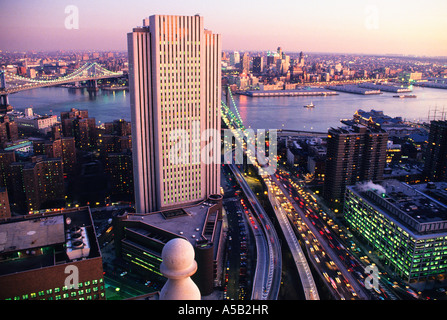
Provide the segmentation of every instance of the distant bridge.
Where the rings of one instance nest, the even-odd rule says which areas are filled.
[[[87,88],[93,90],[97,90],[96,81],[100,79],[117,78],[123,76],[123,72],[113,72],[106,69],[95,62],[93,63],[86,63],[82,66],[71,73],[62,77],[47,80],[43,79],[33,79],[20,76],[9,72],[3,71],[0,72],[0,95],[1,99],[0,104],[4,105],[8,105],[8,94],[10,94],[26,90],[44,87],[54,86],[64,84],[76,82],[87,81]]]

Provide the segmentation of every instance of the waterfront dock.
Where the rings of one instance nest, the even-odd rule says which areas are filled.
[[[315,88],[310,87],[306,88],[290,90],[254,90],[238,93],[252,97],[264,97],[285,96],[318,96],[339,95],[336,91],[324,89],[325,88]]]
[[[369,89],[371,89],[383,91],[397,93],[401,93],[412,92],[412,89],[408,87],[404,87],[386,84],[385,84],[364,83],[358,85],[360,86],[358,87]]]
[[[379,90],[375,89],[362,88],[357,85],[336,85],[334,86],[328,86],[327,88],[331,90],[349,93],[365,95],[379,94],[383,93]]]

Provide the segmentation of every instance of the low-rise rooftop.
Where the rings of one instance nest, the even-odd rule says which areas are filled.
[[[412,233],[420,235],[443,232],[447,232],[447,206],[418,190],[405,183],[393,179],[384,181],[379,184],[369,183],[358,184],[349,188],[358,193],[372,204],[400,222],[412,230]]]

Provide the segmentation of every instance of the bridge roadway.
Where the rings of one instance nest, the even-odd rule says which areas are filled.
[[[293,258],[297,267],[300,277],[306,300],[320,300],[317,288],[306,258],[302,249],[298,241],[295,233],[289,221],[285,212],[274,193],[273,188],[275,182],[269,177],[265,179],[268,187],[268,193],[269,199],[272,204],[279,223],[290,249]]]
[[[250,202],[261,228],[254,228],[253,230],[256,242],[257,252],[257,261],[255,275],[253,281],[252,300],[277,300],[279,292],[281,280],[282,262],[281,249],[279,239],[264,209],[259,202],[256,196],[249,186],[239,169],[235,164],[228,164],[239,183],[247,198]]]
[[[84,81],[93,80],[105,79],[122,77],[124,75],[120,74],[121,75],[110,75],[92,76],[88,76],[76,78],[65,80],[50,82],[38,82],[30,84],[22,85],[21,86],[4,89],[0,88],[0,95],[6,95],[32,89],[53,86],[76,82],[80,82]]]

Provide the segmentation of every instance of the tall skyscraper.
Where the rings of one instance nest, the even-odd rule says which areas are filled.
[[[425,171],[428,178],[433,181],[447,180],[447,121],[431,121],[430,128],[429,139],[426,153],[425,164]]]
[[[208,195],[220,192],[220,138],[221,70],[221,36],[204,29],[204,18],[197,16],[153,15],[143,21],[143,27],[134,28],[128,35],[129,77],[131,100],[132,140],[136,210],[142,213],[190,204],[205,199]],[[201,134],[208,130],[216,130],[219,134],[219,138],[210,143],[201,138]],[[180,144],[181,151],[190,156],[184,161],[174,161],[172,154]],[[201,159],[199,149],[203,150],[207,146],[215,152],[207,153],[214,161],[205,162]],[[184,133],[183,137],[174,136],[180,129]]]
[[[375,181],[383,178],[383,173],[386,162],[386,150],[388,138],[388,133],[384,130],[379,128],[375,129],[358,124],[351,127],[332,129],[328,131],[326,168],[325,174],[323,195],[333,208],[338,210],[342,208],[346,186],[353,185],[357,182],[370,180]]]

